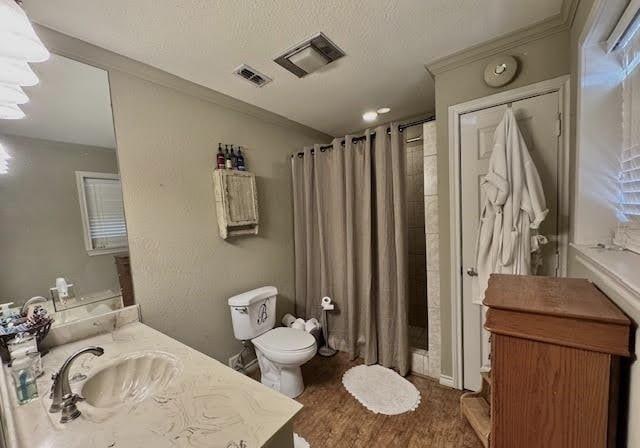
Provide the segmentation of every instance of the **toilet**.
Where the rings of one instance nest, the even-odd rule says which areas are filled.
[[[305,331],[286,327],[274,328],[276,321],[276,307],[277,289],[272,286],[265,286],[229,298],[228,303],[230,308],[235,338],[242,341],[250,340],[255,348],[261,373],[261,383],[291,398],[299,396],[304,390],[303,378],[300,367],[315,356],[317,350],[316,341],[314,337]]]

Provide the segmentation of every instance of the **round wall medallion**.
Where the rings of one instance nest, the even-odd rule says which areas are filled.
[[[485,68],[484,73],[484,79],[487,84],[492,87],[501,87],[509,83],[515,79],[518,68],[518,61],[513,56],[503,55],[492,59]]]

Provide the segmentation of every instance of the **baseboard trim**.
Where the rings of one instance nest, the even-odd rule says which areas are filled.
[[[451,388],[455,388],[454,381],[453,377],[446,375],[441,375],[439,381],[440,385],[445,386]]]

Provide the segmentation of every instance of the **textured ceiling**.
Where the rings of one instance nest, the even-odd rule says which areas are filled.
[[[25,0],[24,4],[32,19],[51,28],[148,64],[333,135],[340,135],[366,127],[361,118],[362,112],[385,105],[393,109],[384,121],[434,110],[434,85],[424,68],[424,64],[470,46],[542,20],[560,12],[562,0],[282,0],[275,1],[237,0]],[[299,79],[274,63],[272,59],[291,46],[321,30],[346,52],[346,57],[305,78]],[[269,86],[259,89],[232,75],[232,69],[244,62],[275,79]]]
[[[27,117],[17,120],[0,120],[0,133],[19,135],[35,138],[109,148],[116,148],[108,78],[106,71],[61,56],[53,55],[48,61],[31,65],[41,81],[36,86],[23,88],[31,101],[21,106]]]

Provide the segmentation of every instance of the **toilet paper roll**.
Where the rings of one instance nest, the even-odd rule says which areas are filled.
[[[303,319],[299,318],[295,320],[291,326],[291,328],[302,330],[306,329],[305,328],[305,322]]]
[[[296,320],[296,318],[292,315],[288,313],[284,315],[282,319],[282,324],[287,327],[291,327],[292,325]]]
[[[321,303],[321,307],[325,310],[332,310],[334,309],[334,305],[333,305],[330,297],[326,296],[322,298]]]
[[[314,330],[314,329],[318,329],[320,328],[320,324],[318,320],[315,318],[313,318],[308,320],[305,324],[305,330],[306,332],[310,332]]]

